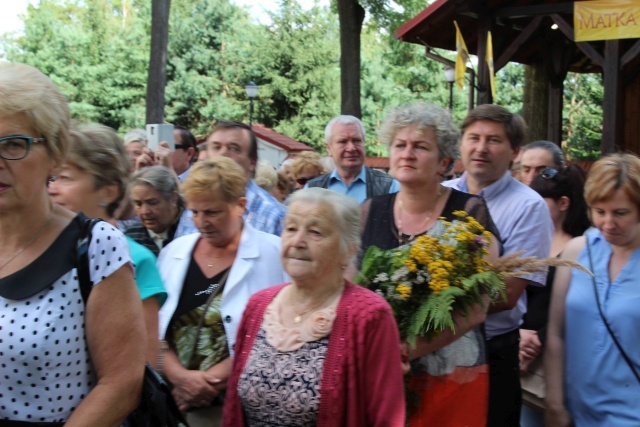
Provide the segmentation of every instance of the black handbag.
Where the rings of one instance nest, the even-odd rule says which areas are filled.
[[[140,404],[136,410],[129,415],[121,427],[189,427],[182,414],[179,410],[172,396],[168,385],[156,371],[148,364],[146,364],[144,378],[142,396]]]
[[[150,365],[146,363],[144,375],[141,401],[139,405],[127,418],[122,426],[127,427],[189,427],[183,415],[179,410],[168,385],[163,379]],[[88,250],[91,239],[93,226],[101,220],[97,218],[90,219],[86,218],[83,223],[76,248],[78,279],[83,300],[87,301],[92,288],[89,272]]]

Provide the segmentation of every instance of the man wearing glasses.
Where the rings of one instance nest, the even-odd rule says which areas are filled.
[[[365,132],[362,122],[354,116],[342,115],[331,120],[325,128],[325,141],[327,149],[337,168],[329,174],[323,175],[309,181],[305,187],[320,187],[336,191],[349,196],[361,203],[368,198],[379,195],[394,193],[399,190],[399,183],[387,174],[368,168],[364,166],[365,156],[364,140]]]
[[[465,171],[460,178],[442,183],[459,190],[482,196],[488,205],[491,216],[498,229],[504,255],[524,250],[523,257],[532,256],[545,259],[549,254],[553,229],[548,207],[540,195],[511,176],[510,164],[516,157],[524,140],[525,124],[522,118],[497,105],[485,104],[473,109],[462,123],[461,156]],[[519,326],[526,311],[526,295],[524,291],[528,284],[544,286],[546,273],[535,273],[505,279],[507,300],[490,306],[485,326],[490,368],[490,378],[488,426],[519,426],[522,397],[519,374]]]

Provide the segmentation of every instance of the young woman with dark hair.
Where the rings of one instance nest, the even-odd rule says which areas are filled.
[[[525,427],[543,426],[544,377],[542,375],[542,353],[546,340],[546,334],[552,285],[555,274],[555,268],[550,266],[545,287],[536,287],[530,286],[526,289],[528,305],[520,330],[520,357],[521,381],[523,389],[523,402],[521,425]],[[532,180],[530,187],[541,195],[548,205],[555,229],[552,241],[550,256],[559,257],[569,240],[583,234],[590,226],[585,199],[583,194],[586,174],[578,165],[573,164],[560,169],[548,168]]]

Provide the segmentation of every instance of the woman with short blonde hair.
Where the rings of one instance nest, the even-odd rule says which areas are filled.
[[[210,160],[197,162],[182,185],[182,190],[196,226],[199,232],[176,239],[161,251],[157,264],[168,292],[168,299],[160,311],[160,336],[167,340],[169,347],[165,354],[164,373],[173,387],[173,395],[181,410],[187,412],[187,420],[192,427],[220,425],[223,397],[231,367],[231,362],[238,325],[250,295],[269,286],[288,280],[279,260],[280,238],[257,230],[243,220],[246,203],[245,195],[247,178],[244,170],[230,158],[217,156]]]
[[[633,154],[612,154],[593,163],[585,184],[585,197],[593,227],[582,236],[571,239],[562,254],[562,258],[576,260],[590,270],[593,275],[566,267],[558,267],[554,278],[545,356],[546,400],[545,422],[547,426],[584,425],[618,426],[625,425],[640,425],[640,407],[636,399],[640,394],[640,366],[639,333],[640,313],[637,308],[640,297],[640,181],[640,158]]]
[[[46,185],[66,157],[69,140],[69,108],[65,97],[49,78],[31,66],[15,63],[0,63],[0,306],[2,353],[0,392],[0,419],[9,425],[37,423],[72,426],[119,426],[139,402],[144,370],[144,323],[141,303],[135,285],[131,260],[124,236],[110,224],[100,221],[93,226],[85,260],[80,258],[77,251],[79,240],[86,238],[87,219],[51,202]],[[86,268],[89,279],[80,283],[78,271],[81,266]],[[88,287],[91,291],[85,299],[81,296]]]
[[[303,188],[309,180],[310,180],[325,173],[321,161],[321,156],[314,152],[302,152],[294,160],[291,166],[291,172],[295,181],[297,189]]]

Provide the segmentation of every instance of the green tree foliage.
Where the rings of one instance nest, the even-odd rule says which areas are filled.
[[[254,26],[249,20],[247,13],[227,0],[173,0],[171,13],[168,66],[167,105],[167,121],[192,129],[195,134],[205,135],[214,119],[248,120],[248,108],[244,87],[256,66],[252,64],[252,57],[259,42]]]
[[[230,119],[249,121],[249,103],[243,86],[251,80],[261,86],[255,104],[254,120],[293,138],[309,144],[320,152],[324,151],[324,127],[329,120],[340,113],[339,27],[337,14],[327,7],[302,8],[297,0],[282,0],[278,10],[270,14],[270,24],[259,24],[251,20],[246,11],[227,0],[172,0],[170,22],[166,120],[190,128],[199,136],[205,136],[213,120]],[[69,99],[74,117],[80,120],[101,122],[123,133],[132,128],[144,126],[147,70],[149,60],[150,2],[146,0],[43,0],[36,6],[29,6],[24,21],[24,35],[0,38],[5,59],[31,64],[52,77]],[[397,28],[426,5],[418,0],[401,0],[399,8],[390,8],[386,1],[365,1],[369,16],[362,33],[362,71],[361,84],[362,118],[367,130],[366,145],[368,155],[386,155],[387,149],[379,144],[376,131],[389,110],[400,104],[419,101],[431,102],[446,107],[449,99],[449,88],[444,78],[442,65],[425,57],[423,47],[397,41],[391,36]],[[565,148],[570,158],[585,159],[598,154],[601,129],[602,82],[599,75],[569,74],[565,90],[564,127]],[[496,102],[515,112],[522,111],[523,66],[510,64],[497,74],[498,93]],[[453,118],[459,124],[468,112],[468,84],[463,90],[453,89]],[[453,60],[454,52],[440,52]]]
[[[563,117],[563,147],[568,159],[577,160],[597,160],[600,156],[600,145],[602,138],[602,102],[604,94],[602,76],[598,74],[569,73],[565,81]]]
[[[141,116],[144,121],[144,89],[146,84],[148,53],[148,28],[144,15],[136,4],[126,0],[109,2],[101,0],[88,0],[81,2],[42,0],[38,7],[29,6],[24,22],[24,35],[3,40],[5,55],[8,60],[31,64],[50,76],[68,98],[73,116],[81,121],[97,121],[117,129],[122,125],[137,123]]]
[[[317,5],[305,11],[296,1],[284,0],[277,12],[270,14],[271,24],[262,26],[263,40],[256,50],[254,58],[261,66],[260,81],[262,85],[260,91],[260,110],[258,116],[261,122],[293,138],[307,143],[319,151],[324,150],[324,127],[331,118],[339,113],[340,103],[339,70],[338,24],[336,16],[327,9]]]
[[[362,43],[363,47],[362,58],[362,119],[366,127],[372,133],[367,138],[368,143],[367,150],[370,155],[387,155],[387,147],[381,146],[375,133],[391,108],[403,104],[421,101],[430,102],[444,107],[448,107],[448,88],[445,81],[441,65],[424,57],[424,50],[418,46],[400,42],[379,34],[373,26],[368,26],[363,33]]]
[[[523,109],[524,85],[524,66],[517,63],[509,63],[497,73],[495,78],[496,82],[496,98],[495,103],[508,109],[512,112],[521,114]]]

